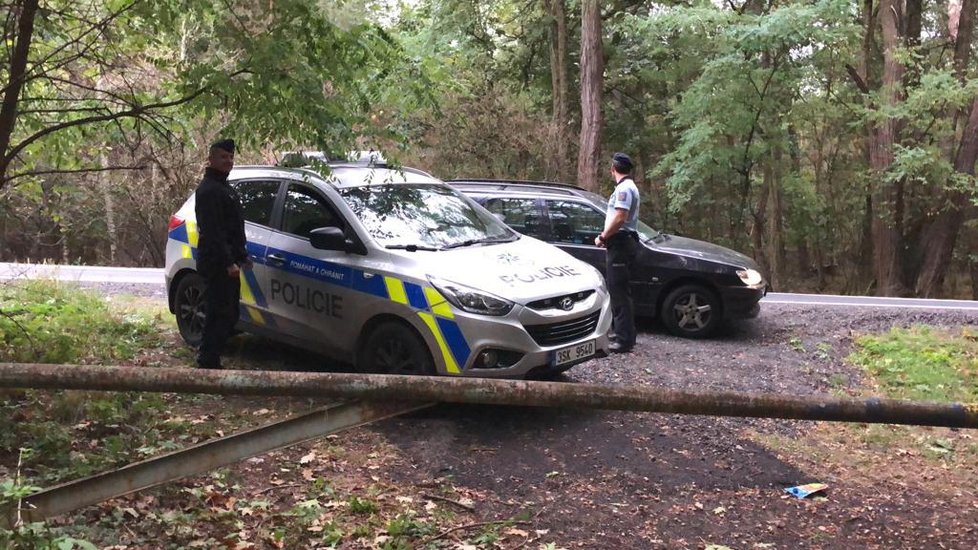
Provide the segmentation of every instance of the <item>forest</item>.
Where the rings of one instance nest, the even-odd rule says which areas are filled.
[[[199,182],[208,144],[219,135],[238,141],[238,164],[273,163],[285,151],[379,149],[395,163],[425,169],[440,178],[497,177],[567,182],[604,193],[612,186],[606,167],[613,151],[626,151],[636,160],[644,220],[657,229],[728,246],[757,258],[776,291],[978,299],[978,81],[974,56],[976,0],[692,0],[676,2],[569,0],[0,0],[4,36],[0,78],[0,260],[129,266],[163,266],[167,220]]]

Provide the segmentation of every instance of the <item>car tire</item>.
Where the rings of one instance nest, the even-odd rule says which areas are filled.
[[[196,273],[190,273],[180,279],[174,299],[174,308],[178,329],[181,336],[187,344],[193,347],[199,347],[202,339],[205,316],[204,307],[204,292],[205,286],[203,278]]]
[[[661,313],[661,320],[669,332],[677,336],[688,338],[705,338],[711,335],[720,323],[722,313],[719,300],[713,291],[703,286],[694,284],[688,284],[677,287],[668,294],[663,302]]]
[[[375,326],[364,340],[358,355],[358,370],[362,372],[388,374],[417,375],[432,375],[436,373],[433,361],[426,344],[411,327],[399,322],[388,321]]]

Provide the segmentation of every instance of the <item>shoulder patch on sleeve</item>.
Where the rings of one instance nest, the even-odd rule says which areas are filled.
[[[627,192],[625,191],[620,191],[617,198],[619,201],[623,201],[627,199]]]

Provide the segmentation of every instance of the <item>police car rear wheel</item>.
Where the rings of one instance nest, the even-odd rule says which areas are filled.
[[[367,372],[390,374],[429,375],[435,374],[434,365],[426,345],[415,332],[403,324],[395,322],[386,322],[375,327],[364,341],[358,360],[360,370]]]
[[[204,283],[202,278],[195,273],[191,273],[181,279],[176,291],[175,302],[176,320],[180,334],[187,344],[196,347],[200,345],[202,337],[205,316],[204,311]]]

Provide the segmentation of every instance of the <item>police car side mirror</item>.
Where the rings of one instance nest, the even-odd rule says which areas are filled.
[[[310,231],[310,243],[314,248],[324,250],[331,250],[348,251],[350,248],[343,230],[337,227],[321,227]]]

